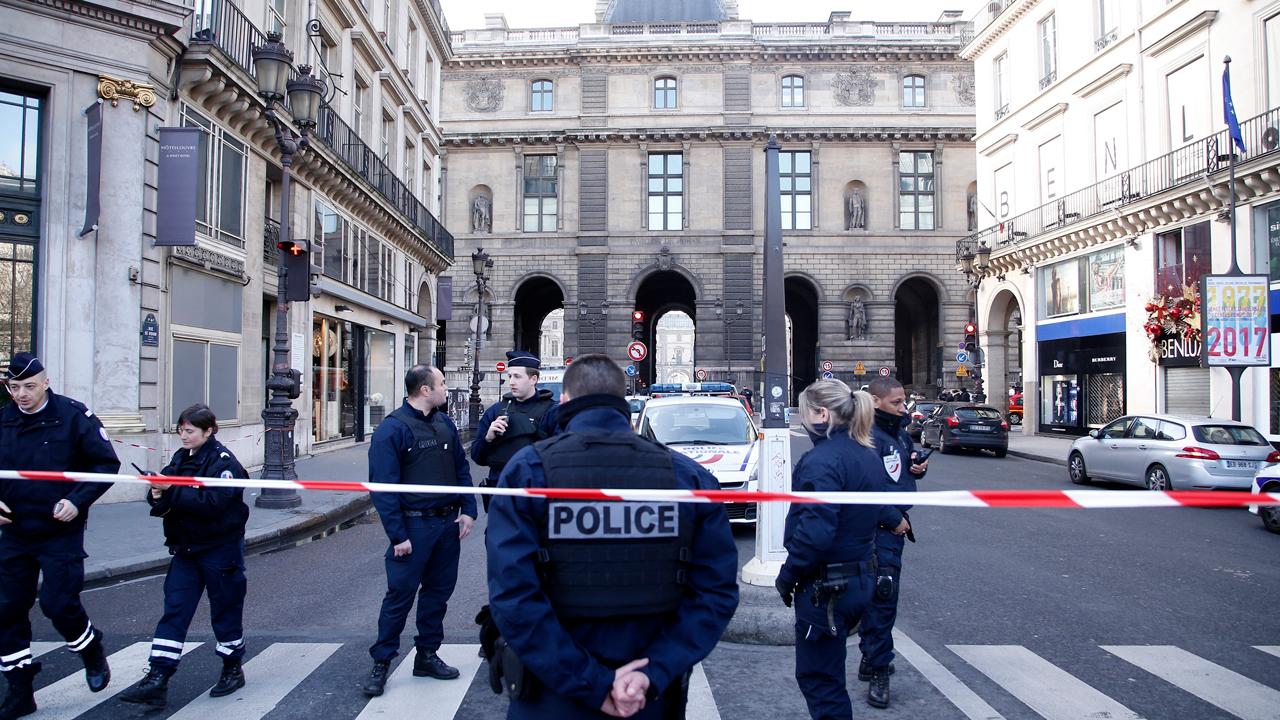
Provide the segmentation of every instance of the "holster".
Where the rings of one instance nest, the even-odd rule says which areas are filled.
[[[523,663],[513,649],[508,646],[503,638],[499,637],[496,641],[494,649],[495,655],[490,661],[489,676],[490,687],[496,693],[500,694],[505,691],[512,700],[532,700],[536,698],[541,686],[540,681]]]

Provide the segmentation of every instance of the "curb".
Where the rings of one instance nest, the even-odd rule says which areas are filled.
[[[725,641],[748,645],[794,646],[795,642],[795,623],[794,610],[783,606],[774,589],[747,585],[739,580],[739,604],[721,639]]]
[[[1027,451],[1015,450],[1011,448],[1006,452],[1009,455],[1050,464],[1055,464],[1063,467],[1067,466],[1065,458],[1059,458],[1042,455]]]
[[[245,555],[256,554],[292,544],[306,535],[315,538],[329,534],[331,530],[367,514],[373,506],[369,497],[365,494],[352,498],[347,502],[318,515],[312,515],[296,523],[283,527],[274,527],[247,534],[245,542]],[[140,576],[165,568],[169,563],[171,557],[166,550],[162,550],[144,559],[109,567],[86,570],[84,581],[86,588],[103,585],[113,581],[129,579]]]

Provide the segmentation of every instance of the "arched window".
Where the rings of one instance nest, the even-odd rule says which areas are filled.
[[[676,79],[672,77],[662,77],[656,79],[654,83],[654,109],[673,109],[677,107],[677,86]]]
[[[925,77],[918,75],[909,75],[904,77],[903,82],[903,107],[917,107],[921,108],[925,107]]]
[[[548,112],[553,110],[553,83],[549,80],[536,80],[531,83],[530,100],[530,110],[534,112]]]
[[[804,77],[799,75],[789,75],[782,78],[782,107],[804,107]]]

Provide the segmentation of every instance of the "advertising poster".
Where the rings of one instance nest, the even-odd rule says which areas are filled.
[[[1122,248],[1114,248],[1088,256],[1088,272],[1089,310],[1094,311],[1124,305],[1124,265]]]
[[[1270,352],[1269,283],[1267,275],[1203,275],[1201,288],[1203,353],[1209,367],[1245,366],[1270,366]]]
[[[1079,274],[1077,261],[1069,261],[1051,266],[1046,269],[1047,292],[1046,299],[1046,314],[1051,317],[1079,312]]]

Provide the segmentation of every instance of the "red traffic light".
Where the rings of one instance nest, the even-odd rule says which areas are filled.
[[[295,256],[300,256],[308,252],[307,242],[303,240],[282,240],[277,241],[277,248]]]
[[[968,335],[975,334],[977,329],[976,324],[972,322],[965,323],[964,330],[965,334]]]
[[[637,309],[632,311],[632,318],[633,322],[643,322],[645,318],[645,312]]]

